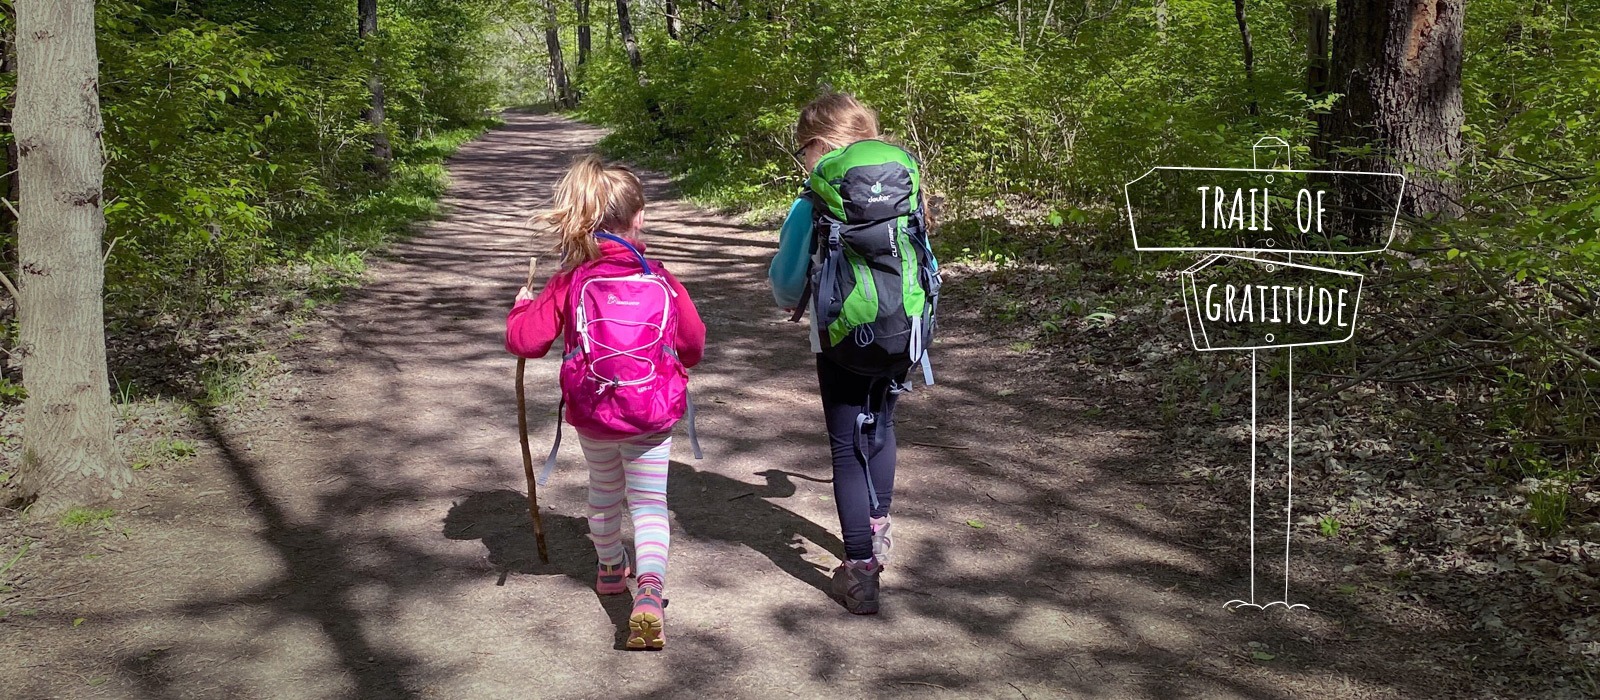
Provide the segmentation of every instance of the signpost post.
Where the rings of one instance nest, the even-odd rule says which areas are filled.
[[[1363,281],[1362,274],[1293,262],[1295,254],[1326,256],[1370,254],[1385,251],[1393,237],[1404,176],[1397,173],[1292,170],[1288,143],[1269,136],[1253,145],[1253,168],[1154,167],[1124,186],[1128,220],[1137,251],[1194,251],[1207,254],[1180,275],[1191,344],[1198,351],[1249,351],[1251,358],[1250,529],[1250,597],[1227,601],[1225,608],[1308,608],[1289,598],[1289,557],[1292,532],[1293,440],[1293,351],[1295,347],[1343,343],[1353,338]],[[1281,521],[1283,535],[1283,598],[1260,604],[1257,597],[1257,556],[1258,504],[1263,467],[1258,459],[1259,353],[1287,352],[1287,452],[1283,509],[1269,509],[1264,517],[1273,533]],[[1371,215],[1346,205],[1348,193],[1329,189],[1336,174],[1342,188],[1377,188],[1384,178],[1400,178],[1389,222],[1374,234],[1342,229],[1341,223]]]

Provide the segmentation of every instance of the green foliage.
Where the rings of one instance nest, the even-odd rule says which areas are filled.
[[[1150,3],[1111,3],[824,0],[803,5],[759,0],[725,7],[685,4],[686,37],[672,42],[655,23],[643,25],[644,80],[637,79],[620,49],[598,50],[578,83],[586,97],[579,114],[614,128],[605,145],[613,155],[674,170],[687,194],[719,205],[781,207],[800,184],[792,133],[799,108],[824,85],[854,93],[879,111],[885,130],[924,158],[930,190],[943,198],[935,246],[941,260],[965,264],[986,279],[981,303],[988,318],[1041,330],[1041,342],[1116,325],[1128,301],[1162,283],[1154,273],[1181,263],[1176,255],[1133,255],[1119,211],[1122,185],[1153,164],[1234,166],[1250,164],[1250,144],[1269,134],[1291,143],[1296,165],[1308,166],[1319,115],[1336,108],[1343,95],[1311,95],[1306,89],[1306,0],[1250,8],[1255,75],[1245,75],[1237,23],[1230,3],[1170,0],[1163,30]],[[1414,406],[1416,432],[1436,423],[1469,431],[1444,435],[1426,459],[1437,460],[1449,445],[1473,444],[1501,456],[1529,448],[1543,459],[1576,459],[1588,465],[1600,444],[1600,357],[1590,350],[1600,335],[1600,73],[1600,4],[1475,2],[1465,24],[1462,88],[1466,115],[1459,169],[1465,215],[1457,221],[1413,221],[1394,246],[1402,255],[1326,263],[1362,267],[1377,286],[1363,305],[1363,342],[1305,350],[1296,358],[1303,377],[1347,377],[1378,361],[1395,365],[1373,377],[1391,389],[1418,385],[1417,397],[1451,393],[1459,400]],[[1389,357],[1412,340],[1412,351]]]
[[[803,6],[772,4],[744,14],[686,9],[699,31],[686,42],[673,42],[654,32],[643,39],[648,82],[641,88],[618,52],[603,53],[584,77],[584,114],[617,128],[607,145],[617,154],[673,161],[692,193],[732,203],[762,203],[785,196],[799,175],[790,154],[797,110],[824,84],[853,92],[880,111],[884,127],[927,159],[934,186],[962,207],[1023,195],[1039,202],[1056,203],[1060,220],[1087,221],[1088,204],[1101,202],[1148,163],[1248,163],[1249,145],[1261,133],[1276,133],[1301,144],[1309,128],[1305,100],[1295,92],[1301,72],[1291,12],[1259,12],[1252,18],[1258,58],[1254,85],[1244,78],[1231,6],[1195,0],[1170,1],[1168,40],[1160,40],[1148,5],[1114,6],[1107,11],[1056,3],[1023,3],[1021,26],[1013,6],[979,6],[960,0],[909,3],[824,1]],[[1247,114],[1250,101],[1260,104],[1260,117]]]
[[[491,60],[505,42],[499,37],[507,4],[498,0],[382,0],[378,34],[363,43],[357,36],[357,3],[352,0],[295,0],[288,2],[108,0],[96,4],[106,167],[107,260],[106,281],[108,328],[114,348],[123,339],[187,332],[273,293],[284,283],[304,286],[315,301],[329,300],[363,273],[365,255],[405,232],[410,223],[431,216],[444,183],[441,162],[457,145],[481,131],[500,91],[489,72]],[[385,130],[396,158],[381,177],[371,165],[372,128],[363,117],[371,98],[368,79],[376,66],[386,92]],[[134,366],[125,372],[158,389],[169,384]],[[12,265],[13,234],[0,231],[0,257]],[[18,399],[7,381],[0,384],[0,402]],[[8,75],[0,78],[0,93],[11,91]]]
[[[10,378],[0,377],[0,406],[21,404],[26,399],[27,393],[21,383],[13,381]]]
[[[427,206],[416,201],[434,194],[418,183],[438,181],[434,171],[408,171],[412,163],[438,163],[442,134],[457,142],[460,127],[480,125],[497,92],[486,74],[500,3],[399,0],[381,3],[380,34],[364,46],[356,37],[356,3],[330,0],[270,3],[109,0],[97,4],[99,54],[102,61],[101,96],[105,128],[108,241],[107,295],[112,316],[210,313],[238,299],[237,291],[260,285],[265,269],[302,260],[315,264],[344,252],[369,250]],[[386,129],[399,159],[392,177],[378,180],[367,171],[369,128],[362,116],[370,98],[366,79],[377,62],[388,94]]]
[[[1325,515],[1318,520],[1318,531],[1323,537],[1332,538],[1337,537],[1340,531],[1341,524],[1337,517],[1332,515]]]

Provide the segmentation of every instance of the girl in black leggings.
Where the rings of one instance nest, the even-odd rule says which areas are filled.
[[[906,377],[893,380],[867,377],[850,371],[821,355],[814,305],[811,310],[811,343],[817,359],[818,379],[832,453],[834,490],[847,560],[834,572],[833,591],[853,614],[875,614],[878,610],[879,578],[892,544],[889,514],[896,462],[894,411],[897,393]],[[796,131],[799,150],[795,155],[810,172],[824,153],[879,136],[876,114],[847,94],[828,93],[803,108]],[[779,306],[792,312],[805,295],[807,272],[816,255],[812,229],[812,203],[803,196],[796,200],[781,230],[779,251],[768,270],[775,300]]]

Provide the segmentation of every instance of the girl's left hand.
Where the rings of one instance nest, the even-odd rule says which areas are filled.
[[[534,299],[536,295],[531,290],[528,286],[522,286],[519,290],[515,297],[517,301],[530,300]]]

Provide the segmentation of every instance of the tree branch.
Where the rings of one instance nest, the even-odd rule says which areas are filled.
[[[1300,410],[1308,410],[1324,400],[1369,379],[1384,368],[1392,364],[1421,345],[1437,337],[1447,330],[1454,327],[1454,317],[1441,323],[1428,333],[1416,339],[1406,346],[1397,350],[1352,379],[1323,391],[1299,405]]]
[[[10,279],[6,276],[4,272],[0,270],[0,281],[15,301],[20,304],[21,295]]]

